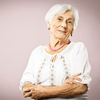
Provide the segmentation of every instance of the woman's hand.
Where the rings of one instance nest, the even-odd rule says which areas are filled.
[[[30,97],[32,94],[31,89],[33,88],[31,87],[27,88],[23,88],[23,94],[25,98],[28,97]]]
[[[45,95],[44,90],[45,92],[45,88],[43,86],[39,85],[36,86],[31,89],[32,96],[30,97],[33,99],[37,99],[43,97]]]
[[[63,84],[64,84],[68,83],[72,85],[73,84],[74,84],[78,85],[79,83],[74,80],[77,80],[81,82],[82,80],[76,76],[78,76],[82,74],[80,73],[76,74],[72,77],[70,78],[68,78],[66,79]]]
[[[36,86],[31,83],[27,83],[29,84],[24,85],[23,90],[23,94],[25,98],[27,97],[31,97],[32,93],[31,91],[33,87],[34,87]]]

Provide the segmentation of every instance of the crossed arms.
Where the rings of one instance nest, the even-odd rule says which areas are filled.
[[[67,97],[72,96],[72,97],[86,93],[86,92],[88,88],[86,84],[82,84],[75,81],[75,80],[82,81],[81,79],[76,76],[78,76],[82,74],[80,73],[77,74],[70,78],[66,79],[64,83],[62,85],[58,86],[45,86],[38,84],[40,85],[36,85],[36,86],[31,83],[29,83],[25,85],[24,85],[23,89],[23,93],[24,97],[31,97],[33,99],[43,98],[50,97],[59,97],[57,96],[62,97]]]

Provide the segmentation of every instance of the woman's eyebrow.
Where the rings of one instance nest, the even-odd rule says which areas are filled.
[[[75,20],[73,18],[69,18],[66,20]]]
[[[69,18],[66,20],[75,20],[73,18]],[[63,16],[59,16],[56,18],[63,18]]]
[[[58,16],[57,18],[64,18],[62,16]]]

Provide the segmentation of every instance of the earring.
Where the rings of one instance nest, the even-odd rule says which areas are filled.
[[[47,29],[50,30],[50,28]]]
[[[72,37],[72,34],[71,35]]]

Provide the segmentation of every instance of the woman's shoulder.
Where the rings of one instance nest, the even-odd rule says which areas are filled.
[[[82,42],[73,42],[73,44],[74,44],[76,49],[82,48],[86,48],[85,44]]]
[[[82,42],[73,42],[74,46],[73,50],[72,50],[75,55],[80,54],[78,53],[83,53],[87,51],[87,49],[84,43]]]
[[[84,43],[82,42],[72,42],[76,44],[76,46],[84,46]]]

